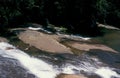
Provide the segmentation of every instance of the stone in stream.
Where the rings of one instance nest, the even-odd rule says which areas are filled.
[[[82,75],[77,75],[69,74],[71,75],[63,74],[59,74],[61,75],[57,76],[57,78],[88,78]]]
[[[30,44],[28,45],[33,46],[41,50],[54,53],[71,53],[72,54],[71,50],[67,47],[63,45],[60,43],[59,42],[57,39],[59,39],[57,37],[59,36],[55,35],[51,35],[45,34],[41,32],[34,31],[30,30],[26,30],[25,32],[21,32],[18,36],[20,40],[21,40],[25,43]]]
[[[9,42],[9,40],[3,37],[0,37],[0,42]]]

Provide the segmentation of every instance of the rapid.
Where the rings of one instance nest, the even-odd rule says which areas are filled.
[[[93,57],[87,54],[79,55],[66,54],[48,55],[50,56],[44,55],[40,55],[37,57],[33,56],[28,54],[23,51],[22,51],[10,44],[5,42],[0,42],[0,78],[56,78],[57,76],[58,75],[62,73],[67,74],[75,74],[80,75],[78,74],[83,74],[89,77],[89,76],[94,75],[96,75],[100,77],[101,78],[120,78],[120,69],[108,66],[109,65],[105,64],[98,59],[97,57]]]

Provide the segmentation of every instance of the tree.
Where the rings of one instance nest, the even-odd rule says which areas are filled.
[[[98,9],[98,11],[102,12],[99,14],[104,14],[104,16],[106,15],[106,11],[103,9],[101,9],[101,7],[104,8],[103,5],[104,4],[106,6],[104,3],[105,0],[97,0],[97,7],[98,7],[96,11],[96,0],[61,0],[2,0],[0,6],[0,19],[4,21],[0,23],[2,24],[1,25],[7,26],[11,26],[10,27],[15,24],[20,24],[21,22],[20,23],[21,19],[23,23],[26,22],[33,22],[43,24],[45,26],[47,26],[47,20],[50,21],[48,22],[57,26],[61,26],[61,25],[68,28],[71,31],[79,33],[83,33],[90,34],[88,33],[94,34],[96,32],[97,28],[96,19],[96,14]]]
[[[106,23],[106,20],[107,14],[110,12],[108,11],[110,6],[108,1],[106,0],[97,0],[96,4],[96,8],[98,11],[98,18],[100,22],[105,23]]]

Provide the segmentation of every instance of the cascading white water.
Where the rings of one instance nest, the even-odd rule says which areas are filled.
[[[17,59],[28,71],[28,72],[33,74],[39,78],[55,78],[55,77],[57,73],[52,67],[52,65],[50,65],[43,61],[33,57],[31,57],[22,51],[21,51],[17,49],[11,45],[7,43],[2,42],[1,44],[0,42],[0,51],[2,55],[2,56],[10,58]],[[8,46],[10,48],[12,48],[7,50]]]
[[[106,68],[102,67],[102,68],[96,70],[95,73],[99,75],[103,78],[108,78],[115,77],[120,78],[120,75],[119,75],[114,71],[107,67]]]
[[[93,73],[97,74],[103,78],[111,78],[113,76],[119,78],[120,78],[120,75],[118,74],[114,71],[108,67],[94,67],[96,66],[89,64],[91,63],[83,62],[82,61],[83,65],[79,65],[78,63],[78,66],[68,63],[65,63],[67,64],[63,66],[65,67],[56,68],[52,67],[54,66],[48,63],[43,61],[43,60],[33,57],[31,57],[27,54],[13,46],[7,43],[3,42],[1,42],[0,45],[0,55],[7,58],[10,58],[18,60],[24,68],[28,70],[29,73],[33,74],[38,78],[55,78],[56,76],[57,75],[61,73],[70,74],[76,74],[75,70],[77,70],[77,74],[79,73],[80,75],[80,71],[83,70],[88,73]],[[98,59],[96,62],[98,61],[99,63]],[[106,73],[103,73],[104,72]]]
[[[70,34],[72,35],[62,34],[58,32],[56,32],[57,35],[66,37],[67,38],[73,38],[71,39],[76,38],[86,40],[90,40],[92,38],[88,37],[83,37],[79,35],[74,35]],[[40,30],[50,34],[53,33],[41,27],[36,27],[38,28],[32,27],[28,27],[28,29],[36,31]]]

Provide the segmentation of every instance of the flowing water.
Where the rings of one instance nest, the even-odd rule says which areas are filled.
[[[83,54],[79,56],[78,55],[66,54],[60,54],[45,56],[47,55],[40,55],[36,57],[28,55],[28,54],[7,43],[3,42],[1,42],[0,45],[0,78],[54,78],[61,73],[70,74],[83,74],[89,77],[92,75],[98,75],[99,77],[100,78],[120,78],[120,69],[118,68],[113,67],[108,65],[104,63],[96,57],[94,57],[88,54]]]
[[[62,73],[67,74],[78,74],[76,75],[82,74],[88,77],[89,78],[120,78],[120,53],[113,53],[105,52],[98,50],[93,50],[88,53],[84,53],[80,55],[64,54],[45,54],[41,52],[38,52],[42,54],[35,54],[38,56],[27,54],[27,52],[22,51],[13,46],[9,44],[4,42],[0,42],[0,78],[56,78],[56,76]],[[103,32],[107,33],[101,37],[93,38],[90,40],[93,40],[93,44],[95,42],[104,44],[110,47],[119,52],[120,52],[120,47],[119,49],[120,43],[120,35],[119,37],[120,31],[112,30],[104,30]],[[75,35],[70,36],[68,35],[64,35],[67,37],[73,38],[77,38],[80,36],[73,36]],[[85,40],[87,40],[91,38],[85,38]],[[34,51],[35,50],[30,50],[33,51]],[[82,38],[84,37],[79,37]],[[23,44],[22,46],[24,47]],[[33,53],[35,52],[31,52]]]

